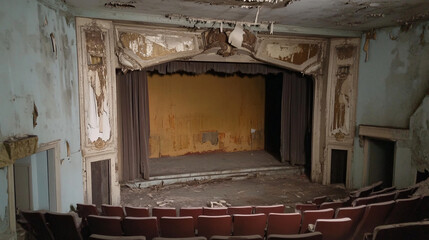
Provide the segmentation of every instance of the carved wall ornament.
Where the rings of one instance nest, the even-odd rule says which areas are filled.
[[[236,53],[236,49],[230,44],[228,42],[228,37],[226,33],[225,32],[221,32],[220,29],[211,29],[202,33],[204,46],[204,50],[206,50],[217,47],[220,47],[220,51],[219,49],[216,54],[226,57],[233,55]]]
[[[134,71],[135,70],[139,70],[143,68],[138,62],[138,58],[140,58],[130,50],[128,49],[118,47],[115,52],[118,57],[118,60],[119,62],[122,66],[122,70],[125,74],[128,70]]]
[[[165,29],[161,30],[153,27],[141,28],[125,25],[116,25],[116,49],[115,51],[123,71],[125,72],[129,70],[139,70],[147,67],[181,58],[186,58],[196,55],[203,51],[200,49],[201,41],[201,37],[199,32],[190,32],[189,30],[177,29]]]
[[[350,71],[350,66],[343,66],[339,65],[337,70],[336,77],[337,79],[335,87],[334,106],[334,115],[333,122],[332,131],[336,139],[340,140],[344,139],[344,136],[349,134],[350,128],[349,130],[350,110],[350,95],[352,90],[351,81],[349,77]]]

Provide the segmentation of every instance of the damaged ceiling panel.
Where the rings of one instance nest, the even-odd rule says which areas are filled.
[[[278,26],[292,26],[314,28],[361,31],[365,31],[375,28],[390,26],[409,24],[417,21],[429,19],[429,1],[425,0],[302,0],[164,0],[102,1],[68,0],[67,4],[71,5],[72,9],[89,9],[93,11],[112,11],[124,13],[147,14],[153,22],[171,15],[182,16],[186,18],[203,18],[228,21],[268,23],[273,22]]]

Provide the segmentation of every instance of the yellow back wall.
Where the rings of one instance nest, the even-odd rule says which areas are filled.
[[[153,74],[148,77],[150,132],[150,158],[156,158],[162,156],[176,156],[194,153],[217,151],[232,152],[236,151],[259,150],[264,149],[264,120],[265,98],[265,78],[261,76],[221,76],[210,74],[193,75],[185,74],[177,74],[165,75]]]

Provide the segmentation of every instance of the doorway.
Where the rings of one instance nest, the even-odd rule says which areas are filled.
[[[17,211],[22,210],[44,210],[57,211],[57,207],[55,175],[55,158],[54,149],[49,149],[17,160],[14,164],[14,176],[15,198],[15,207]]]
[[[332,149],[331,156],[331,170],[330,183],[333,184],[341,183],[346,185],[347,164],[347,160],[348,152],[349,151],[345,150]]]
[[[382,187],[391,187],[393,182],[393,176],[394,156],[395,142],[370,138],[368,147],[368,184],[372,184],[381,180],[383,183]]]

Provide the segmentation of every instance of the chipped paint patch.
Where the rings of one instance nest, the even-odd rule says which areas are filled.
[[[137,2],[133,1],[124,2],[120,1],[113,1],[105,3],[105,7],[112,8],[134,8],[137,6],[133,5]]]
[[[153,59],[158,57],[165,56],[170,54],[194,50],[195,43],[193,38],[184,36],[167,36],[162,34],[152,35],[133,33],[124,33],[126,32],[120,34],[120,41],[122,45],[126,48],[130,49],[133,53],[137,55],[142,59],[146,60]]]
[[[279,43],[269,43],[266,47],[267,52],[269,57],[298,65],[300,65],[318,54],[319,50],[319,46],[315,44],[300,44],[302,43],[288,45]]]
[[[88,72],[87,74],[90,85],[89,93],[88,119],[87,129],[88,137],[92,143],[99,139],[106,141],[110,139],[110,134],[111,132],[109,119],[110,113],[108,104],[105,98],[106,90],[107,92],[106,82],[107,75],[106,52],[106,47],[104,41],[106,37],[104,32],[96,26],[93,26],[85,31],[86,44],[86,48],[88,56]]]

